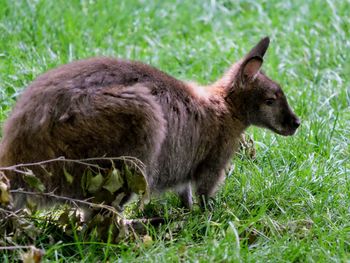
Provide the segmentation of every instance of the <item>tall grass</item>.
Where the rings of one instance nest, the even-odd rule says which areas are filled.
[[[201,1],[121,0],[42,1],[38,0],[17,1],[0,0],[0,119],[5,120],[18,94],[39,74],[58,65],[77,59],[103,55],[139,60],[153,65],[181,79],[189,79],[204,83],[212,82],[222,74],[229,65],[245,54],[261,37],[269,35],[272,40],[263,69],[282,85],[292,106],[303,121],[297,136],[285,138],[254,127],[248,130],[256,142],[257,156],[254,161],[239,155],[234,158],[235,169],[217,196],[213,211],[184,213],[180,222],[164,226],[160,229],[149,229],[154,243],[146,245],[140,240],[111,244],[92,242],[84,245],[80,239],[50,245],[45,238],[37,241],[37,246],[45,248],[47,261],[70,262],[77,261],[88,262],[101,260],[139,262],[175,262],[179,261],[210,262],[342,262],[350,260],[350,146],[350,1],[287,0],[283,1],[237,1],[221,0]],[[182,214],[176,208],[176,199],[171,195],[155,202],[152,212],[170,216]],[[9,258],[5,252],[0,258],[5,263]]]

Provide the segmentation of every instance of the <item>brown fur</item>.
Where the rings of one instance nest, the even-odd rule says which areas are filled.
[[[61,156],[74,159],[107,156],[133,156],[139,158],[146,166],[147,180],[153,192],[160,192],[170,188],[177,189],[185,205],[189,208],[192,203],[191,184],[195,187],[197,194],[206,198],[214,194],[219,182],[224,179],[224,170],[235,150],[240,136],[249,125],[263,126],[283,135],[290,135],[294,133],[300,122],[289,107],[281,89],[277,84],[260,72],[263,57],[270,41],[266,37],[241,61],[233,65],[223,77],[215,83],[206,87],[180,81],[150,66],[141,63],[107,58],[95,58],[74,62],[49,71],[39,77],[23,92],[5,125],[1,144],[0,165],[6,166],[55,158]],[[83,168],[75,164],[65,164],[65,168],[75,176],[73,184],[68,185],[62,171],[62,163],[45,166],[53,174],[48,176],[39,169],[33,171],[46,183],[47,190],[77,198],[84,197],[79,183]],[[8,174],[12,188],[24,187],[24,183],[21,174]]]

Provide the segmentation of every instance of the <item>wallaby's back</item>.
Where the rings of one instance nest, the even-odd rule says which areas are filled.
[[[150,66],[141,63],[105,58],[96,58],[71,63],[50,71],[37,78],[21,95],[11,115],[5,124],[0,158],[2,166],[33,162],[56,158],[62,156],[72,159],[107,156],[107,157],[130,156],[138,158],[146,164],[149,183],[157,191],[190,181],[188,176],[208,152],[216,129],[214,115],[219,115],[219,111],[208,112],[204,104],[215,103],[220,105],[220,100],[213,98],[209,101],[205,98],[200,98],[193,93],[190,86]],[[48,190],[55,190],[69,195],[75,187],[74,195],[80,198],[80,179],[76,178],[74,185],[68,185],[62,173],[62,163],[47,165],[46,169],[54,175],[48,177],[41,168],[33,170],[47,184]],[[65,169],[79,178],[83,172],[83,167],[73,164],[65,164]],[[24,183],[21,176],[14,175],[10,177],[12,187],[23,187]],[[207,122],[212,118],[210,127],[200,125]]]

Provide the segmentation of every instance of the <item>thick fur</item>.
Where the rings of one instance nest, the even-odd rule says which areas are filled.
[[[289,107],[279,86],[260,72],[263,56],[270,42],[266,37],[241,61],[233,65],[223,77],[214,84],[204,87],[191,83],[182,82],[150,66],[137,62],[107,58],[95,58],[74,62],[52,70],[38,77],[21,95],[9,118],[5,123],[0,152],[0,165],[4,166],[46,160],[62,156],[72,159],[99,157],[133,156],[141,160],[146,166],[147,179],[152,192],[161,192],[167,189],[178,189],[185,206],[192,207],[191,184],[195,188],[197,194],[206,198],[213,195],[218,185],[224,178],[224,171],[238,144],[240,136],[249,125],[253,124],[265,127],[284,135],[289,135],[294,133],[299,121]],[[40,168],[33,170],[45,183],[47,190],[76,198],[84,198],[80,185],[83,168],[77,164],[57,163],[44,168],[53,175],[49,176]],[[8,173],[12,189],[26,186],[20,174]],[[62,170],[63,166],[75,177],[72,185],[68,184]],[[274,101],[274,107],[265,103],[271,96]]]

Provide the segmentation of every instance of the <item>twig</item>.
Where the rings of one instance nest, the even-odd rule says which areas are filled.
[[[12,170],[17,168],[24,167],[42,165],[49,163],[56,162],[71,162],[80,164],[87,165],[99,168],[99,166],[87,162],[91,161],[97,161],[106,160],[113,161],[115,160],[130,161],[134,163],[139,167],[139,166],[144,167],[143,163],[139,160],[136,158],[131,156],[113,157],[100,157],[81,159],[66,159],[66,158],[62,156],[57,158],[31,163],[24,163],[6,167],[0,167],[0,171],[3,170]]]
[[[1,171],[1,168],[0,170],[0,182],[4,180],[6,181],[4,182],[8,185],[9,184],[9,180],[4,173],[4,172]]]
[[[5,220],[11,216],[13,216],[19,218],[19,216],[17,214],[18,211],[16,212],[10,210],[4,209],[0,207],[0,212],[4,213],[6,216],[4,219]]]
[[[6,167],[0,167],[0,171],[13,171],[22,174],[27,175],[29,171],[25,171],[17,169],[18,168],[34,166],[42,166],[42,165],[54,162],[68,162],[75,163],[95,168],[100,169],[99,165],[89,163],[89,162],[96,161],[117,161],[115,160],[131,162],[140,172],[145,179],[146,179],[145,170],[145,165],[140,160],[135,157],[130,156],[112,157],[98,157],[82,159],[66,159],[66,158],[62,156],[57,158],[31,163],[24,163],[10,166]],[[7,179],[6,176],[5,179]]]
[[[63,196],[59,196],[53,193],[54,192],[48,193],[43,193],[26,191],[19,189],[15,189],[17,190],[10,190],[10,193],[19,193],[29,195],[44,196],[53,198],[68,201],[74,204],[77,203],[83,204],[89,206],[96,208],[100,208],[105,209],[115,214],[121,218],[125,218],[113,207],[108,205],[94,203],[83,200],[75,199]]]
[[[24,246],[26,245],[22,245],[20,246],[0,246],[0,250],[10,250],[25,249],[29,249],[34,247],[30,245]]]
[[[97,165],[92,164],[84,162],[86,160],[82,159],[80,160],[70,159],[66,159],[63,157],[58,157],[58,158],[31,163],[24,163],[6,167],[0,167],[0,170],[9,170],[13,171],[18,172],[18,169],[15,168],[28,167],[33,166],[42,165],[54,162],[71,162],[80,164],[94,167],[99,168],[99,166]]]

